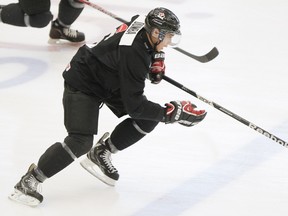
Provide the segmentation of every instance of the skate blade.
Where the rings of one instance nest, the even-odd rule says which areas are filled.
[[[23,194],[22,192],[16,189],[15,190],[11,195],[8,196],[8,197],[10,200],[23,204],[33,207],[35,207],[39,205],[40,203],[41,202],[37,199],[28,195]]]
[[[103,173],[97,165],[96,165],[87,158],[84,158],[80,163],[81,166],[91,174],[97,178],[104,183],[110,186],[115,186],[116,181],[113,179],[103,174]]]
[[[75,47],[79,47],[83,45],[84,43],[85,45],[85,41],[79,42],[73,42],[63,39],[55,39],[49,38],[48,40],[48,44],[53,45],[67,45]]]

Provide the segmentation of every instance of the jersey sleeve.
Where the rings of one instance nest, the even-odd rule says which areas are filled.
[[[121,96],[125,107],[129,115],[133,118],[152,120],[158,121],[162,121],[164,114],[164,108],[160,105],[149,100],[145,97],[144,92],[146,75],[149,69],[150,60],[148,55],[143,54],[141,51],[134,47],[128,47],[124,46],[120,48],[120,82]]]

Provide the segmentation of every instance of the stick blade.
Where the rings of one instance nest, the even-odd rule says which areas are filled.
[[[210,61],[217,57],[219,54],[219,52],[217,48],[215,46],[210,52],[206,54],[206,62]]]
[[[207,54],[200,56],[195,55],[188,52],[178,47],[175,47],[174,49],[192,58],[197,61],[201,62],[202,63],[206,63],[212,60],[218,56],[219,54],[219,52],[217,48],[215,47],[210,50]]]

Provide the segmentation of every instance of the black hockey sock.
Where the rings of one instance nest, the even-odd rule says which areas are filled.
[[[36,168],[32,170],[32,174],[39,182],[43,183],[47,178],[47,176],[45,176],[43,172],[37,167]]]
[[[74,160],[68,152],[63,148],[61,143],[58,142],[51,146],[50,146],[40,158],[38,162],[38,167],[48,179],[72,163]]]
[[[111,153],[117,153],[118,151],[118,149],[116,147],[112,142],[110,138],[109,138],[105,141],[105,145]]]
[[[111,142],[118,150],[122,150],[132,145],[137,142],[141,139],[147,134],[151,132],[157,126],[159,122],[147,120],[126,118],[123,122],[122,122],[116,126],[110,137],[111,141]]]
[[[111,141],[115,147],[119,150],[122,150],[132,145],[141,139],[145,136],[145,134],[141,133],[134,127],[132,118],[131,120],[130,118],[126,119],[118,125],[116,127],[112,133],[110,139],[111,137]]]
[[[78,17],[81,13],[84,8],[84,4],[79,2],[79,3],[75,1],[61,0],[59,5],[58,18],[60,21],[61,25],[68,26],[70,26]]]

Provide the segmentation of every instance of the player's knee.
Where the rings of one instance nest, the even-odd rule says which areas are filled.
[[[25,26],[24,20],[23,19],[24,13],[22,9],[21,8],[18,3],[11,3],[1,8],[0,19],[2,22],[8,24],[18,26]]]
[[[51,6],[50,0],[19,0],[19,4],[21,9],[24,13],[24,21],[26,26],[29,26],[37,28],[42,28],[48,25],[52,19],[54,17],[53,16],[50,11],[50,4]]]
[[[53,16],[50,11],[44,13],[32,15],[28,16],[25,21],[26,25],[29,26],[37,28],[42,28],[47,26],[53,18]]]
[[[49,10],[47,11],[34,14],[27,13],[27,9],[25,12],[23,9],[18,3],[13,3],[4,7],[1,11],[1,19],[3,23],[6,23],[11,25],[20,26],[24,26],[22,27],[29,26],[39,28],[41,28],[47,26],[50,22],[52,20],[53,16]]]
[[[86,153],[92,148],[93,142],[93,135],[74,134],[70,134],[65,138],[64,143],[64,149],[66,144],[66,149],[64,150],[68,151],[69,155],[70,153],[72,158],[74,155],[77,159],[78,158]]]

